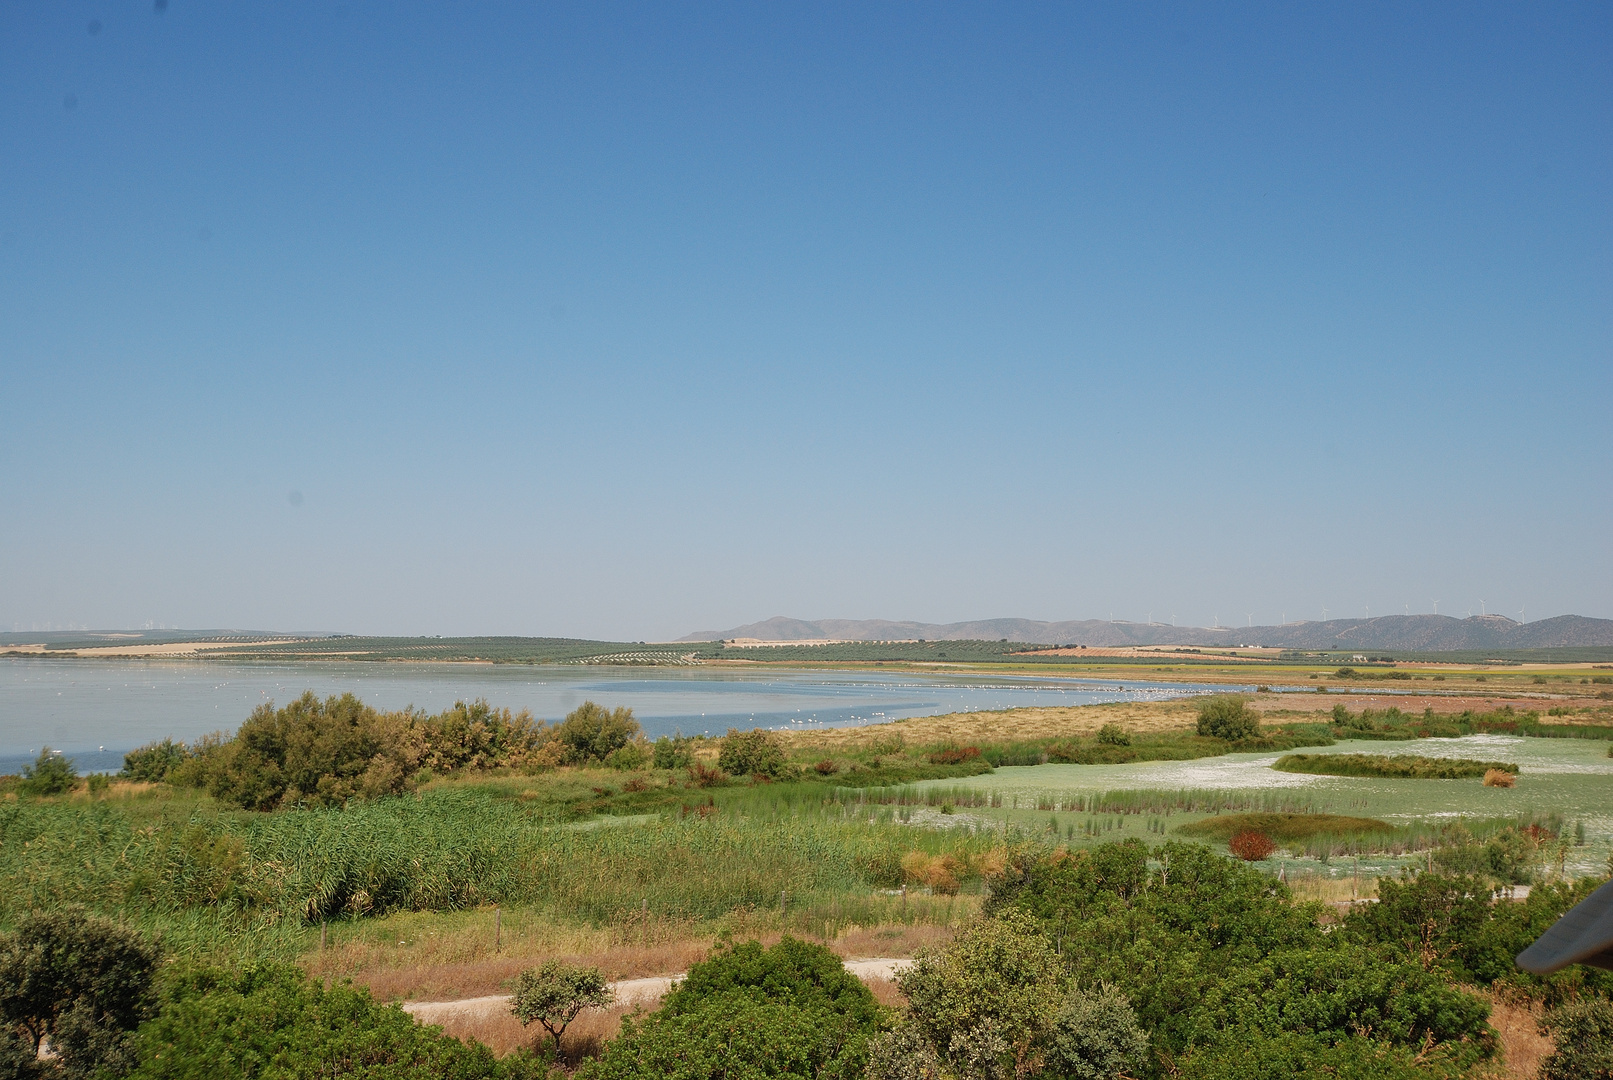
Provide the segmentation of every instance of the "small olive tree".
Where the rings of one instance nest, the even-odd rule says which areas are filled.
[[[597,967],[581,968],[550,960],[537,968],[524,971],[519,975],[510,1010],[525,1026],[537,1021],[552,1037],[557,1055],[563,1032],[584,1008],[606,1008],[614,1002],[614,994]]]

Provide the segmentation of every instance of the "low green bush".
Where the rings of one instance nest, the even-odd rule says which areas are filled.
[[[859,1080],[865,1075],[869,1040],[889,1023],[887,1014],[860,980],[846,971],[839,957],[824,947],[787,937],[768,950],[754,941],[722,950],[696,966],[666,997],[658,1011],[642,1018],[629,1017],[598,1059],[584,1064],[577,1074],[578,1080],[711,1080],[730,1077],[810,1077],[825,1080]]]
[[[1232,742],[1236,742],[1256,737],[1260,734],[1258,714],[1249,705],[1247,699],[1240,695],[1226,694],[1207,697],[1201,703],[1198,711],[1197,734]]]
[[[754,776],[778,777],[785,770],[785,754],[776,736],[763,729],[757,728],[745,733],[730,728],[721,744],[717,765],[719,770],[735,777]]]

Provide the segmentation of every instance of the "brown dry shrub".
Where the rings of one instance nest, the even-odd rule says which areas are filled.
[[[1276,849],[1277,845],[1265,834],[1252,830],[1245,830],[1234,835],[1229,842],[1229,848],[1234,855],[1245,861],[1258,861],[1268,858]]]
[[[839,765],[833,759],[825,759],[816,763],[813,767],[820,775],[828,776],[833,775],[839,771]]]
[[[965,867],[952,855],[931,856],[923,852],[914,851],[904,856],[901,861],[905,880],[910,883],[923,885],[940,895],[955,895],[960,887],[960,874]]]
[[[695,760],[689,767],[690,782],[696,787],[705,788],[719,785],[727,781],[727,774],[720,769],[706,765],[703,761]]]
[[[1485,773],[1483,779],[1483,785],[1487,787],[1510,788],[1514,787],[1516,780],[1516,775],[1506,770],[1494,769],[1488,769]]]

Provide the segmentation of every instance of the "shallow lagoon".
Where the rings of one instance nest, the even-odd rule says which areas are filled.
[[[219,729],[234,730],[261,702],[287,703],[309,688],[321,696],[351,691],[379,709],[418,707],[433,712],[476,697],[553,721],[589,698],[607,706],[629,705],[651,737],[674,732],[720,734],[729,727],[841,726],[952,712],[1175,697],[1211,688],[1177,684],[1063,678],[999,677],[970,678],[856,671],[807,671],[456,664],[325,663],[281,664],[186,661],[133,661],[8,658],[0,662],[0,772],[14,772],[45,744],[70,752],[81,771],[119,768],[123,751],[165,736],[188,740]]]

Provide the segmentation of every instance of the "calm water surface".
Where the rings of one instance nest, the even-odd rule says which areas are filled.
[[[81,771],[118,768],[123,751],[164,736],[187,740],[216,730],[234,730],[259,703],[283,704],[309,689],[322,696],[350,691],[378,709],[417,707],[433,712],[478,697],[548,720],[557,719],[586,700],[631,707],[651,737],[674,732],[720,734],[729,727],[846,726],[948,712],[1175,697],[1220,687],[1063,678],[1007,677],[972,678],[837,671],[794,672],[546,666],[220,663],[188,661],[114,661],[8,658],[0,661],[0,772],[14,772],[45,744],[71,753]]]

